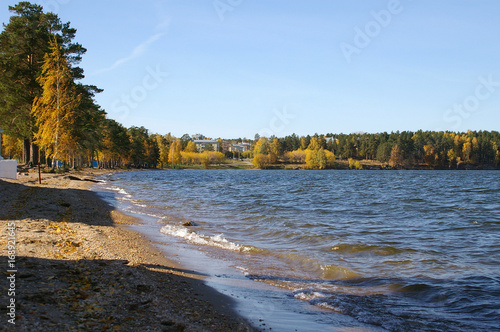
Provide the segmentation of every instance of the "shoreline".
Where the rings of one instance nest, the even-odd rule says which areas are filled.
[[[358,160],[363,168],[359,170],[382,170],[387,171],[396,170],[413,171],[417,170],[422,171],[453,171],[476,170],[500,170],[500,164],[496,167],[492,165],[482,165],[462,164],[458,167],[448,167],[430,166],[423,164],[419,164],[403,166],[398,166],[392,167],[387,163],[365,159]],[[255,167],[249,160],[241,161],[237,161],[227,158],[225,162],[219,165],[212,165],[207,168],[205,168],[199,165],[179,165],[175,167],[155,168],[161,170],[246,170],[261,170],[261,169]],[[262,170],[308,170],[309,170],[305,164],[280,162],[275,164],[272,164]],[[354,170],[349,167],[349,161],[337,159],[335,162],[335,167],[326,168],[321,170]],[[155,169],[154,167],[147,170]]]
[[[126,215],[116,210],[90,190],[95,176],[113,172],[109,170],[88,170],[63,174],[42,174],[42,184],[38,185],[38,173],[22,174],[15,180],[0,179],[0,218],[5,226],[0,236],[0,243],[3,249],[3,272],[7,274],[7,262],[13,257],[13,282],[9,285],[6,279],[1,285],[2,298],[14,303],[13,310],[7,308],[8,301],[2,305],[2,326],[16,331],[53,330],[55,326],[69,330],[130,330],[141,328],[156,331],[254,331],[253,327],[233,310],[233,300],[205,284],[201,275],[195,271],[187,270],[168,257],[143,235],[126,226],[141,223],[133,217]],[[9,244],[14,244],[10,235],[15,237],[14,255],[7,250]],[[8,311],[13,312],[14,321],[8,322]],[[9,232],[6,226],[15,225]]]

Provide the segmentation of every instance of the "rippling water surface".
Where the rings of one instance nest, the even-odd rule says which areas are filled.
[[[285,171],[193,170],[189,171],[144,171],[119,173],[106,178],[105,188],[116,192],[117,197],[131,201],[134,211],[157,217],[164,237],[175,237],[196,245],[219,258],[233,261],[248,279],[266,283],[286,289],[290,297],[328,311],[350,316],[362,323],[395,331],[499,331],[500,314],[500,173],[493,171]],[[192,221],[196,227],[182,227],[185,221]]]

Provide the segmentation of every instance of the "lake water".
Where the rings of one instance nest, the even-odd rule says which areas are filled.
[[[134,171],[107,175],[97,189],[103,196],[127,211],[149,217],[147,226],[154,233],[155,241],[177,246],[178,254],[192,250],[181,263],[193,266],[215,278],[241,280],[240,285],[255,284],[255,294],[264,289],[256,301],[261,308],[260,319],[248,312],[251,322],[269,321],[262,329],[273,327],[273,331],[290,330],[323,330],[362,331],[380,330],[403,331],[500,331],[500,172],[492,171],[263,171],[239,170],[186,170],[182,171]],[[252,295],[237,292],[240,286],[221,286],[222,290],[244,301],[252,301]],[[288,313],[297,319],[293,324],[281,324]],[[199,252],[204,259],[195,259],[192,252]],[[194,223],[194,227],[182,226],[187,221]],[[224,273],[216,271],[219,265],[224,267]]]

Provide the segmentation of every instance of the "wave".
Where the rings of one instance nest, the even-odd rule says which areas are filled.
[[[327,295],[323,293],[313,290],[302,290],[294,293],[294,298],[304,301],[309,301],[320,298],[324,298],[328,296]]]
[[[421,280],[370,278],[366,278],[355,280],[337,281],[333,283],[302,283],[303,289],[296,290],[290,295],[295,298],[309,303],[314,306],[353,317],[360,322],[369,324],[393,331],[460,331],[464,330],[485,331],[498,330],[492,317],[497,317],[500,308],[495,299],[500,295],[499,283],[497,279],[481,276],[475,276],[462,279],[454,280],[425,279]],[[288,283],[297,281],[288,279]]]
[[[407,252],[416,252],[417,250],[408,248],[404,249],[391,246],[368,245],[360,244],[339,244],[331,247],[330,251],[333,251],[341,253],[357,254],[358,253],[367,253],[384,256],[385,255],[393,255],[402,253]]]
[[[358,278],[360,277],[360,274],[352,270],[340,265],[328,264],[330,265],[320,265],[320,268],[322,272],[321,275],[322,279],[329,280],[347,279]]]
[[[231,242],[224,238],[223,234],[219,234],[212,236],[208,236],[191,230],[184,226],[166,225],[160,229],[160,232],[164,234],[177,237],[182,238],[193,244],[212,246],[228,250],[236,251],[241,252],[249,252],[252,248]]]
[[[132,197],[129,193],[122,188],[114,186],[110,186],[112,187],[104,187],[105,190],[108,190],[117,192],[117,193],[125,196],[130,198],[131,197]]]

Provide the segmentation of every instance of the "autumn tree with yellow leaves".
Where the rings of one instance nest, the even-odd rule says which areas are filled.
[[[174,141],[173,141],[170,146],[170,150],[168,156],[168,163],[174,166],[180,164],[182,159],[181,153],[182,149],[182,145],[180,140],[178,139]]]
[[[57,159],[64,160],[77,148],[77,140],[74,134],[77,116],[76,111],[81,99],[81,94],[78,93],[70,71],[70,67],[66,58],[61,52],[61,48],[54,37],[50,42],[50,53],[46,54],[41,74],[37,80],[42,87],[42,95],[35,98],[32,109],[32,112],[36,120],[37,131],[35,133],[35,140],[38,145],[45,150],[46,156],[53,159],[53,168],[55,168]]]
[[[253,165],[257,168],[262,169],[268,168],[277,161],[277,156],[274,151],[278,151],[277,142],[269,143],[269,140],[265,137],[261,137],[256,143],[253,150],[254,154],[254,157],[252,161]]]
[[[333,153],[323,148],[322,147],[319,140],[315,137],[312,137],[309,145],[305,151],[306,155],[306,159],[305,160],[307,169],[323,169],[330,168],[334,167],[335,157]]]

